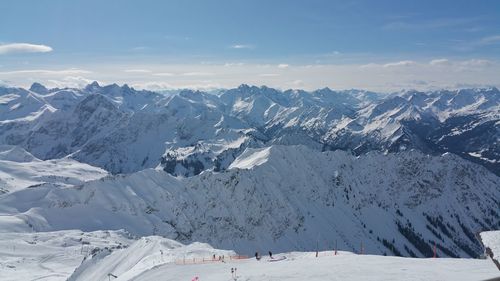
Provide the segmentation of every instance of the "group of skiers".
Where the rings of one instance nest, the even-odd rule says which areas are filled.
[[[236,277],[237,272],[237,268],[235,267],[236,268],[231,268],[231,274],[233,279],[236,279],[237,275]]]
[[[261,258],[261,257],[257,251],[255,254],[255,256],[256,260],[260,260]],[[270,259],[273,259],[272,252],[270,251],[268,252]]]
[[[220,256],[218,256],[218,260],[223,262],[225,262],[224,259],[224,255]],[[212,259],[215,260],[217,260],[216,257],[216,256],[214,253]]]
[[[235,280],[237,280],[237,268],[235,267],[233,268],[231,268],[231,277]],[[256,261],[261,259],[261,257],[257,251],[255,254]],[[218,260],[224,262],[224,256],[218,256]],[[272,252],[270,251],[268,252],[270,259],[273,259]],[[198,278],[197,276],[193,278],[192,281],[199,281],[199,276]],[[215,253],[212,258],[214,259],[212,260],[217,260],[216,257]]]

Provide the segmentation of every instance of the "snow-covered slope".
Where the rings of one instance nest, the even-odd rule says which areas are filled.
[[[227,257],[236,255],[233,251],[217,250],[206,244],[200,243],[194,243],[187,246],[175,241],[156,236],[149,236],[143,237],[133,243],[129,247],[120,250],[116,250],[111,253],[107,252],[97,254],[83,262],[71,276],[68,280],[72,281],[81,280],[105,280],[109,273],[119,277],[115,280],[132,280],[138,278],[140,279],[139,275],[163,264],[172,264],[179,260],[189,260],[197,259],[201,261],[203,258],[207,259],[211,259],[214,254],[216,257],[223,256]]]
[[[261,165],[268,161],[270,154],[271,147],[260,149],[253,149],[249,148],[244,151],[240,156],[233,161],[229,167],[229,169],[250,169],[257,166]]]
[[[16,146],[0,145],[0,197],[4,193],[16,191],[28,188],[36,188],[44,185],[53,186],[72,186],[81,184],[86,181],[98,179],[108,175],[106,171],[99,168],[88,165],[69,158],[48,160],[43,161],[36,158],[32,155],[21,148]]]
[[[85,183],[75,188],[40,187],[34,190],[28,189],[9,194],[0,199],[0,213],[4,214],[2,224],[9,228],[9,218],[24,221],[36,231],[43,231],[78,228],[87,231],[102,229],[125,229],[137,235],[159,234],[183,242],[207,242],[219,248],[233,249],[247,254],[268,249],[279,250],[315,249],[318,240],[322,249],[330,249],[336,240],[342,250],[359,251],[361,241],[367,253],[427,257],[433,255],[432,247],[436,242],[439,256],[454,256],[467,257],[481,255],[481,247],[474,234],[478,230],[494,229],[500,226],[498,214],[500,193],[500,178],[477,165],[450,154],[439,156],[427,156],[415,150],[393,154],[371,153],[357,157],[341,151],[320,153],[303,146],[273,146],[245,152],[234,163],[241,163],[222,173],[206,172],[191,178],[176,178],[159,170],[146,170],[129,175],[122,175]]]
[[[488,231],[482,232],[481,231],[480,236],[483,244],[485,248],[485,255],[492,259],[493,262],[497,267],[500,271],[500,230],[496,230],[492,231]]]
[[[31,233],[0,233],[0,280],[7,280],[11,281],[16,280],[66,280],[73,273],[76,268],[80,266],[85,257],[90,256],[97,251],[104,251],[108,250],[112,251],[126,247],[134,241],[125,231],[99,231],[86,233],[76,230],[69,230],[67,231]]]
[[[490,248],[495,256],[498,257],[500,256],[500,230],[495,230],[497,231],[488,231],[480,233],[482,241],[485,246],[486,247]]]

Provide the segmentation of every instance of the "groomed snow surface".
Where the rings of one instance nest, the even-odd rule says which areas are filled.
[[[336,256],[333,251],[319,253],[317,258],[313,252],[298,252],[275,254],[275,258],[287,257],[283,261],[269,262],[269,257],[264,255],[259,262],[254,258],[235,260],[226,258],[236,254],[231,251],[213,249],[208,244],[198,243],[184,245],[175,241],[157,236],[152,236],[133,239],[125,231],[99,231],[87,233],[75,230],[70,231],[27,233],[0,233],[0,280],[109,280],[140,280],[144,281],[171,280],[192,280],[197,277],[199,281],[243,280],[247,281],[258,280],[484,280],[500,276],[499,272],[488,259],[460,259],[438,258],[421,259],[377,256],[373,255],[358,255],[340,250]],[[188,261],[196,259],[197,264],[183,264],[184,259]],[[204,259],[210,260],[215,254],[217,261],[200,262]],[[235,278],[231,273],[231,268],[237,268]],[[218,261],[219,256],[225,256],[225,262]],[[108,277],[109,273],[117,277]]]
[[[235,280],[257,281],[266,280],[350,280],[484,280],[490,278],[498,277],[499,273],[490,261],[467,259],[421,259],[377,256],[373,255],[357,255],[347,252],[341,252],[335,257],[332,252],[321,252],[319,257],[315,258],[315,253],[307,252],[303,253],[291,253],[275,255],[279,257],[285,255],[287,260],[276,262],[268,262],[267,258],[260,261],[253,259],[236,262],[182,266],[171,264],[165,264],[142,273],[132,280],[191,280],[196,277],[201,281],[209,281],[232,280],[230,271],[232,267],[237,267],[237,274]]]

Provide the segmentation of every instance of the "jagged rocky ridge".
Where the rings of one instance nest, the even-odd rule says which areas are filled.
[[[321,249],[333,249],[335,241],[341,249],[359,252],[362,242],[365,253],[426,257],[432,256],[432,248],[435,242],[440,256],[459,257],[477,257],[483,252],[475,234],[481,230],[498,229],[500,225],[500,178],[483,167],[449,153],[441,156],[429,156],[415,150],[386,154],[371,152],[358,157],[347,152],[316,151],[304,146],[277,146],[254,149],[246,149],[224,172],[205,172],[193,177],[174,177],[161,170],[149,169],[128,175],[118,175],[88,182],[72,188],[45,186],[13,192],[0,197],[0,213],[15,217],[17,222],[13,220],[1,221],[2,227],[11,228],[9,224],[23,222],[27,231],[48,231],[64,229],[80,229],[87,231],[102,229],[124,229],[138,235],[159,234],[182,242],[201,241],[215,246],[249,254],[259,251],[315,250],[318,240]]]
[[[311,92],[296,90],[279,91],[271,88],[242,85],[237,88],[211,93],[187,90],[167,95],[146,91],[138,91],[125,85],[120,87],[116,84],[101,86],[95,82],[82,89],[48,89],[36,82],[29,90],[18,88],[0,88],[0,144],[18,145],[42,160],[67,157],[103,168],[112,173],[129,173],[159,166],[172,175],[192,176],[207,170],[223,171],[248,147],[255,148],[278,144],[288,145],[301,144],[318,151],[343,149],[358,155],[371,151],[396,152],[414,148],[435,155],[450,152],[480,164],[500,175],[500,92],[496,88],[449,90],[427,92],[407,91],[386,95],[357,90],[333,91],[327,88]]]

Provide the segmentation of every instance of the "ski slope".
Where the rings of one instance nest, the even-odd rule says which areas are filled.
[[[386,281],[395,280],[468,280],[484,280],[500,276],[499,271],[487,260],[461,259],[421,259],[377,256],[373,255],[357,255],[346,252],[341,252],[336,257],[331,253],[320,252],[320,257],[316,258],[314,253],[308,252],[283,254],[289,257],[283,261],[276,262],[258,261],[251,259],[244,261],[211,264],[185,265],[165,264],[146,271],[131,280],[150,281],[163,280],[167,281],[188,280],[198,277],[200,281],[219,281],[223,280],[260,281],[265,280],[294,281],[313,280],[322,281],[327,280],[360,281],[365,280],[369,281],[382,280]],[[232,278],[231,271],[234,267],[238,268],[236,278]],[[119,278],[115,280],[130,280]]]
[[[139,239],[128,248],[119,250],[95,262],[89,261],[90,266],[83,265],[68,279],[73,281],[80,280],[105,280],[109,272],[118,277],[113,280],[121,281],[130,280],[152,281],[161,280],[191,280],[196,277],[203,281],[238,280],[345,280],[483,280],[499,276],[499,272],[489,260],[469,259],[451,259],[447,258],[429,259],[421,259],[394,257],[388,257],[373,255],[358,255],[350,252],[340,251],[335,255],[333,251],[319,252],[318,258],[314,252],[293,252],[273,255],[275,260],[287,257],[283,260],[274,262],[266,255],[259,261],[253,258],[238,260],[231,260],[226,257],[236,254],[231,251],[224,251],[213,249],[208,244],[196,243],[186,245],[156,236],[150,236]],[[203,257],[208,261],[214,253],[216,256],[225,255],[226,259],[222,262],[217,261],[202,262]],[[174,261],[194,259],[198,261],[194,264],[184,264]],[[237,268],[235,279],[231,273],[231,268]]]
[[[132,280],[151,281],[163,280],[168,281],[191,280],[197,276],[200,281],[243,280],[247,281],[268,280],[406,280],[484,280],[500,276],[499,272],[490,260],[482,259],[466,259],[434,258],[422,259],[369,255],[359,255],[339,250],[336,256],[333,251],[320,252],[317,258],[314,252],[294,252],[273,254],[276,259],[286,256],[285,260],[269,263],[269,256],[264,256],[259,262],[255,258],[241,259],[231,259],[227,257],[236,255],[234,251],[213,249],[210,245],[197,242],[187,245],[172,240],[157,236],[134,238],[124,231],[108,231],[82,232],[78,230],[29,233],[0,233],[0,280],[10,281],[41,280],[108,280],[108,273],[117,277],[110,279],[118,281]],[[224,262],[212,259],[213,255],[225,257]],[[237,268],[236,278],[232,278],[231,268]],[[196,263],[189,262],[195,258]]]

